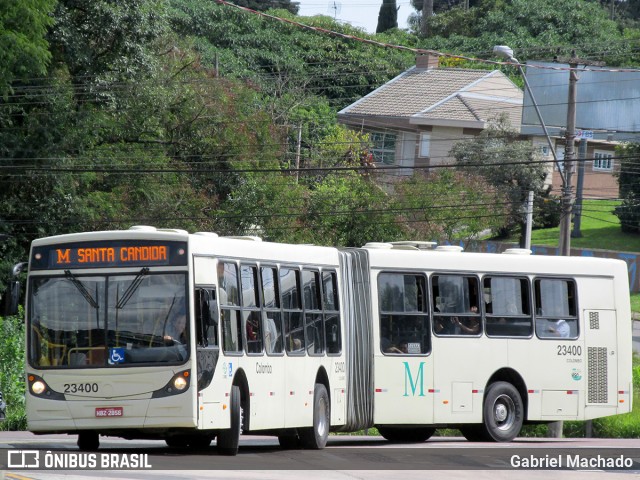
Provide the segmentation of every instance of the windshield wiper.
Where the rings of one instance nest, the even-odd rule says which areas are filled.
[[[119,300],[116,305],[116,309],[122,309],[128,302],[139,286],[143,279],[149,272],[149,268],[144,266],[137,275]]]
[[[95,299],[91,295],[82,282],[69,270],[65,270],[65,275],[67,279],[71,281],[85,299],[94,309],[98,309],[99,306]]]

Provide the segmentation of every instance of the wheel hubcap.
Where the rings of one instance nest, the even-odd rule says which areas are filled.
[[[507,395],[501,395],[496,400],[494,404],[494,419],[498,428],[502,430],[509,430],[514,425],[516,414],[516,408],[512,398]]]
[[[317,427],[317,432],[319,436],[323,437],[327,430],[327,425],[328,421],[327,416],[327,405],[324,399],[321,399],[318,406],[318,415],[319,415]]]

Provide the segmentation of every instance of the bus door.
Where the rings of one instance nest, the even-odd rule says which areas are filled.
[[[586,406],[617,406],[618,401],[617,388],[618,351],[617,346],[617,329],[616,314],[614,310],[584,310],[583,314],[585,329],[585,353],[583,357],[586,361]]]
[[[209,410],[206,404],[211,407],[211,400],[207,398],[206,390],[211,384],[219,358],[218,315],[216,297],[216,291],[214,287],[197,287],[195,298],[195,325],[196,347],[196,368],[195,377],[197,381],[198,401],[198,410],[204,418],[200,419],[202,428],[207,428],[208,423],[212,418],[206,419]]]
[[[426,276],[419,274],[384,272],[378,276],[378,304],[380,324],[374,330],[374,341],[375,383],[374,422],[379,425],[433,424],[433,359],[431,355],[431,341],[429,317],[427,311],[426,288]]]

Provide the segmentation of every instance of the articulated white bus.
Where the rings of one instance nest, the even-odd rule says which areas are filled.
[[[371,244],[351,249],[269,243],[254,237],[220,237],[214,234],[135,227],[129,230],[73,234],[34,240],[30,254],[26,309],[27,335],[27,426],[32,432],[77,434],[80,449],[98,449],[100,434],[133,439],[164,439],[169,446],[205,447],[215,439],[221,453],[236,454],[241,433],[276,435],[283,447],[324,448],[330,431],[356,431],[374,426],[390,441],[425,441],[439,427],[456,427],[471,441],[512,441],[525,423],[589,419],[629,412],[632,405],[632,355],[628,276],[625,262],[599,259],[531,256],[518,249],[499,254],[464,253],[457,247],[424,248],[422,243]]]

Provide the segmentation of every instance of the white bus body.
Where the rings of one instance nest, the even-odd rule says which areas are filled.
[[[284,448],[301,443],[308,448],[323,448],[329,431],[354,431],[376,425],[389,440],[426,440],[437,427],[458,426],[469,440],[509,441],[518,434],[523,423],[588,419],[628,412],[632,403],[631,366],[631,327],[627,271],[624,262],[598,259],[464,253],[451,249],[420,250],[406,245],[372,244],[356,250],[278,244],[249,239],[150,228],[77,234],[35,240],[31,250],[27,299],[27,427],[35,433],[78,433],[81,449],[99,448],[99,434],[165,439],[170,446],[206,447],[214,437],[223,453],[236,453],[241,431],[277,435]],[[169,322],[182,311],[187,314],[187,332],[180,340],[169,335]]]

